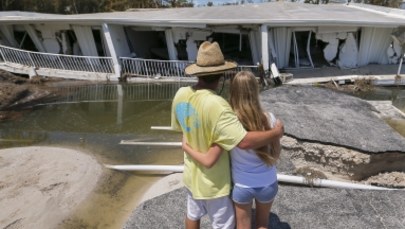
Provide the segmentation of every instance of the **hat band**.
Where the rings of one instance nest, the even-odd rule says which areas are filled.
[[[214,67],[221,66],[226,64],[225,60],[222,64],[212,65],[200,65],[197,63],[196,62],[196,66],[201,67]]]

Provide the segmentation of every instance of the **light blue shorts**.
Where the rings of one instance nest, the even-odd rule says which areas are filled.
[[[232,199],[235,203],[242,204],[248,204],[252,203],[253,199],[261,203],[269,203],[273,201],[278,191],[278,182],[274,182],[274,183],[268,186],[264,187],[251,188],[247,187],[242,187],[234,185],[232,192]]]

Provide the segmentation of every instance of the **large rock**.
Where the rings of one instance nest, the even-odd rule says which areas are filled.
[[[332,189],[325,188],[321,189],[280,185],[278,194],[274,203],[269,219],[269,224],[270,228],[366,228],[403,228],[405,224],[405,196],[403,191],[374,191],[354,190]],[[185,188],[181,188],[147,201],[143,203],[136,208],[123,228],[127,229],[162,228],[184,228],[184,219],[186,211],[186,193]],[[211,228],[209,221],[205,216],[201,223],[201,228]]]
[[[372,113],[376,111],[367,101],[328,89],[320,88],[309,86],[282,86],[265,91],[261,95],[264,109],[272,112],[285,123],[285,134],[301,140],[346,147],[369,153],[398,152],[405,153],[405,138],[400,135],[382,120]]]

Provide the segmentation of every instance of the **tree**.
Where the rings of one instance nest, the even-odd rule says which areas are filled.
[[[193,7],[193,3],[186,0],[34,0],[0,0],[0,10],[5,11],[14,10],[47,13],[72,14],[83,13],[109,12],[114,11],[122,11],[131,8],[150,8],[173,7]]]
[[[348,0],[348,2],[361,3],[376,5],[384,6],[388,7],[399,8],[401,3],[402,3],[402,0]],[[325,4],[329,3],[329,0],[304,0],[304,3],[321,4]],[[294,1],[296,0],[292,0]]]
[[[1,0],[0,10],[2,11],[9,10],[10,6],[12,6],[15,2],[15,0]]]
[[[191,2],[186,1],[188,0],[163,0],[163,2],[164,2],[170,7],[193,7],[193,3]]]
[[[324,4],[330,3],[329,2],[329,0],[305,0],[304,3],[321,4],[319,3]]]
[[[399,8],[399,7],[402,2],[402,0],[354,0],[353,2],[359,3],[363,3],[375,5],[384,6],[388,7]]]
[[[385,6],[397,8],[399,8],[399,7],[402,2],[402,0],[370,0],[369,3],[369,4]]]

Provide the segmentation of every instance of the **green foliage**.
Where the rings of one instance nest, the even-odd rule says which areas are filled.
[[[359,3],[363,3],[375,5],[384,6],[388,7],[399,8],[399,7],[402,2],[402,0],[352,0],[352,2]]]
[[[326,4],[330,1],[328,0],[305,0],[304,3],[321,4],[319,3],[324,4]]]
[[[402,2],[402,0],[349,0],[349,2],[360,3],[361,3],[384,6],[388,7],[399,8],[399,7]],[[321,4],[325,4],[329,3],[329,0],[304,0],[304,3]],[[291,1],[295,1],[297,0],[293,0]]]
[[[398,8],[402,2],[402,0],[367,0],[369,1],[365,1],[365,2],[370,4],[384,6]]]
[[[192,7],[193,3],[186,0],[0,0],[0,11],[10,11],[14,10],[19,11],[26,11],[46,13],[70,14],[104,12],[123,11],[132,8],[150,8],[173,7]]]
[[[163,5],[166,5],[170,7],[192,7],[193,5],[193,3],[189,3],[188,0],[164,0],[162,1],[166,4]]]

